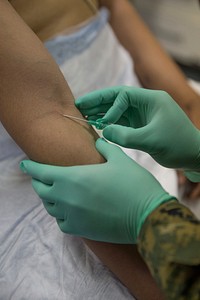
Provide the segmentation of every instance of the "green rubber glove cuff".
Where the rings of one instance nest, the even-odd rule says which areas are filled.
[[[176,197],[171,195],[167,193],[165,194],[164,194],[162,198],[152,201],[148,207],[141,216],[139,220],[139,222],[137,228],[137,239],[138,237],[141,229],[146,219],[156,208],[164,203],[168,202],[172,200],[174,200],[178,201]]]

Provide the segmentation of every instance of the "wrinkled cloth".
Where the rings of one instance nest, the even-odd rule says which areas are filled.
[[[134,299],[129,292],[83,243],[81,239],[65,234],[60,231],[54,218],[47,214],[41,201],[32,189],[30,178],[19,170],[19,162],[27,157],[10,137],[1,124],[0,125],[0,228],[0,300],[54,300],[58,299],[81,300],[95,299],[100,300]],[[95,20],[78,32],[67,36],[60,36],[48,41],[45,45],[58,63],[76,98],[77,97],[95,89],[118,84],[139,86],[138,79],[134,76],[132,62],[130,57],[124,49],[120,46],[107,22],[107,11],[102,11]],[[167,190],[173,194],[177,191],[175,171],[164,169],[157,164],[146,154],[128,151],[135,158],[153,172]],[[74,40],[70,56],[67,49],[72,46],[71,40]]]

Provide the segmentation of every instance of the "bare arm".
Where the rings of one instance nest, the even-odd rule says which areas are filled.
[[[99,162],[103,162],[103,160],[93,147],[95,134],[91,129],[83,123],[79,124],[63,117],[62,114],[67,112],[76,116],[81,116],[74,104],[74,100],[69,88],[58,67],[39,40],[14,11],[7,1],[0,1],[0,9],[1,13],[0,26],[0,76],[1,80],[0,91],[0,118],[3,124],[11,135],[27,154],[32,159],[48,163],[65,164],[69,165]],[[59,144],[65,139],[68,146],[67,151]],[[82,150],[82,155],[77,155],[76,151]],[[55,152],[60,154],[55,156]]]
[[[45,49],[40,41],[26,25],[16,13],[7,0],[0,0],[0,10],[1,14],[0,23],[0,76],[1,80],[0,89],[0,118],[3,124],[12,137],[27,154],[32,159],[40,162],[61,165],[70,165],[100,163],[104,161],[94,147],[94,143],[96,136],[90,127],[62,117],[62,113],[72,114],[75,116],[80,116],[79,111],[73,106],[73,97],[61,73],[51,57]],[[161,299],[160,293],[146,267],[138,253],[135,246],[115,245],[90,241],[85,241],[89,246],[99,257],[118,277],[130,290],[139,299]]]
[[[188,84],[186,78],[182,72],[160,45],[132,5],[130,4],[128,0],[100,0],[101,5],[105,6],[111,11],[110,20],[111,25],[120,42],[128,51],[132,57],[135,65],[135,71],[143,87],[153,89],[161,89],[167,91],[185,111],[197,127],[200,128],[200,120],[199,116],[200,106],[200,96],[196,93],[193,90]]]

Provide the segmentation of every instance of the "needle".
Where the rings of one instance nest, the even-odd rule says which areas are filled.
[[[63,114],[63,116],[69,118],[85,122],[87,122],[87,123],[96,127],[96,129],[101,130],[103,129],[108,125],[110,124],[106,124],[99,122],[97,122],[92,120],[88,120],[81,118],[69,115]]]
[[[69,115],[64,114],[66,115],[62,115],[65,117],[78,120],[83,121],[88,123],[89,121],[90,120],[85,120],[85,119],[73,116]]]

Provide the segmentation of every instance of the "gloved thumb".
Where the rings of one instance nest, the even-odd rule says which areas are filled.
[[[105,128],[102,133],[104,137],[108,140],[121,146],[127,148],[131,148],[140,150],[147,151],[148,146],[147,143],[148,142],[146,138],[147,136],[147,132],[145,128],[146,127],[136,128],[129,127],[118,125],[110,125]]]
[[[119,157],[120,154],[123,154],[123,151],[117,146],[109,143],[104,140],[105,139],[99,138],[96,142],[96,148],[101,155],[102,153],[102,155],[107,161],[111,161],[115,160],[116,156]]]
[[[55,167],[44,164],[39,163],[29,160],[22,160],[20,164],[20,169],[25,173],[26,173],[35,179],[40,181],[46,184],[50,184],[49,185],[53,184],[54,180],[53,176],[52,175],[52,171]]]

